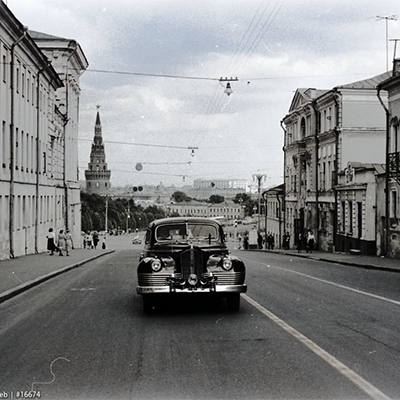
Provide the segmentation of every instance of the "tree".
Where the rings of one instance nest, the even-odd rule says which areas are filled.
[[[218,195],[211,195],[209,199],[209,202],[215,204],[223,203],[225,200],[224,196]]]
[[[162,208],[155,206],[148,207],[145,211],[142,206],[136,205],[133,199],[117,198],[108,197],[106,206],[106,198],[95,194],[89,194],[81,192],[82,211],[81,224],[83,232],[96,230],[100,231],[105,229],[105,214],[107,208],[108,230],[113,230],[118,228],[125,229],[128,215],[131,217],[128,220],[129,228],[143,228],[147,227],[148,223],[155,219],[164,218],[165,212]]]
[[[241,203],[241,204],[244,208],[246,216],[247,215],[252,215],[253,211],[253,207],[256,205],[258,208],[258,204],[257,201],[252,199],[247,193],[239,193],[233,198],[233,202],[237,204]]]
[[[184,193],[185,192],[179,191],[175,191],[171,196],[172,200],[179,203],[182,202],[187,201],[191,201],[191,198]]]

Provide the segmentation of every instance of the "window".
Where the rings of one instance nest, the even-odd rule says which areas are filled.
[[[349,212],[349,232],[352,233],[353,231],[353,202],[351,201],[348,202]]]
[[[306,123],[304,118],[302,118],[301,123],[300,132],[301,136],[300,139],[303,140],[305,138],[306,134]]]
[[[346,205],[344,201],[342,201],[341,204],[341,231],[343,231],[343,233],[346,229]]]
[[[391,206],[390,214],[391,218],[397,218],[397,207],[398,209],[397,202],[397,190],[396,192],[395,190],[391,192],[390,206]]]
[[[357,202],[357,233],[358,233],[357,237],[360,238],[362,237],[362,202]]]
[[[3,82],[7,83],[7,59],[6,55],[3,55],[2,59],[3,71],[2,78],[3,76]],[[4,50],[5,51],[6,51],[5,47]]]

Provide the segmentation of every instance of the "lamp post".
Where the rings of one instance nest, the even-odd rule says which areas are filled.
[[[266,179],[267,175],[265,174],[253,174],[253,180],[258,182],[258,211],[259,209],[258,218],[258,231],[260,227],[260,219],[261,201],[261,186],[262,181]]]

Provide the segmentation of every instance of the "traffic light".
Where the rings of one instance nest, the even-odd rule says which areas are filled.
[[[134,192],[141,191],[143,190],[143,187],[141,186],[134,186],[133,189]]]

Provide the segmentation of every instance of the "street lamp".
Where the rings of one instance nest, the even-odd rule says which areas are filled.
[[[222,86],[222,82],[227,82],[226,85],[226,89],[225,87],[224,93],[228,95],[229,97],[233,92],[230,82],[233,81],[238,81],[238,80],[237,76],[236,78],[222,78],[222,76],[219,80]]]
[[[261,186],[262,181],[266,179],[267,175],[265,174],[253,174],[253,180],[258,182],[258,211],[259,209],[258,218],[258,231],[260,228],[260,219],[261,201]]]

